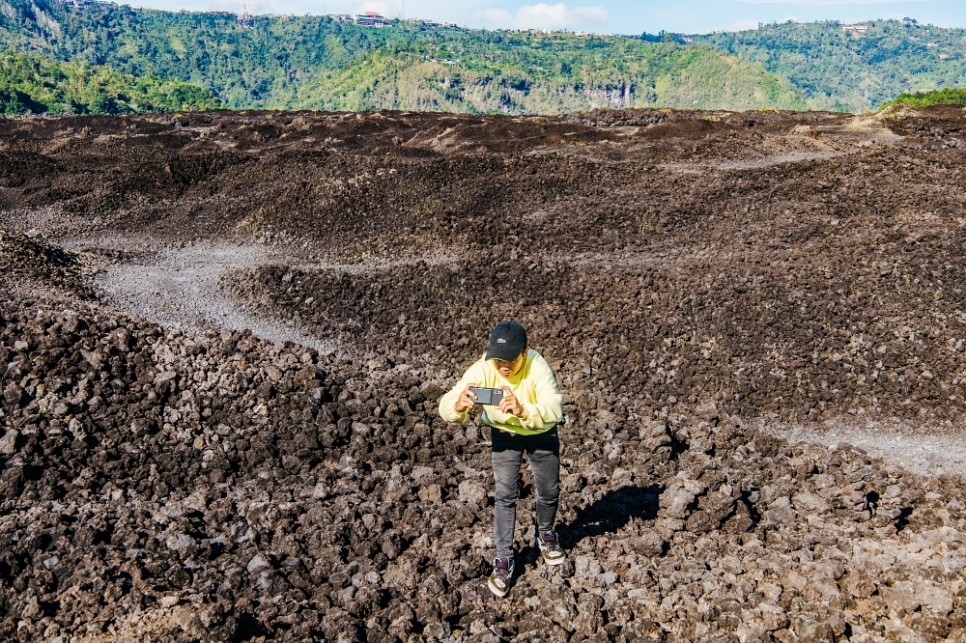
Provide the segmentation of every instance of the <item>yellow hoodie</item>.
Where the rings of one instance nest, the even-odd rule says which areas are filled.
[[[483,357],[469,367],[457,384],[440,398],[439,414],[446,422],[465,423],[469,414],[469,409],[460,414],[456,412],[455,405],[460,395],[470,383],[483,387],[499,388],[508,386],[524,408],[524,417],[503,413],[495,406],[483,406],[482,420],[491,427],[523,435],[533,435],[548,431],[562,419],[562,398],[551,369],[543,357],[537,351],[530,349],[524,363],[516,374],[510,378],[505,378],[500,374],[493,361]]]

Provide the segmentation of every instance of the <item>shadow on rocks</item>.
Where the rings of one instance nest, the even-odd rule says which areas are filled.
[[[646,486],[629,485],[607,492],[604,496],[585,507],[577,509],[575,519],[567,525],[561,525],[560,534],[564,545],[571,547],[584,538],[616,532],[634,518],[645,520],[655,519],[658,513],[660,496],[663,490],[660,485],[654,484]]]

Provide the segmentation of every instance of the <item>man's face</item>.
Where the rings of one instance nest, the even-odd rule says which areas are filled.
[[[527,348],[524,348],[520,355],[513,361],[506,361],[498,359],[493,360],[498,371],[503,378],[509,378],[517,374],[524,364],[527,352]]]

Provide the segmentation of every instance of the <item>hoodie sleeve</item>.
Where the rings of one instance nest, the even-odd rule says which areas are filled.
[[[455,404],[458,399],[461,392],[471,383],[482,385],[484,381],[482,365],[480,362],[476,362],[468,369],[457,383],[446,393],[440,399],[438,407],[440,417],[447,422],[461,424],[466,422],[469,414],[469,408],[460,413],[455,410]]]

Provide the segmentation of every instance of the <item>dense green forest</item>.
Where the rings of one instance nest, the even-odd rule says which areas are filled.
[[[694,41],[710,45],[747,60],[761,63],[768,71],[787,79],[804,94],[811,109],[828,109],[844,111],[861,111],[870,109],[903,93],[929,91],[949,87],[966,86],[966,30],[941,28],[919,24],[914,20],[907,19],[902,21],[870,21],[853,30],[839,22],[801,23],[762,24],[757,30],[696,36]]]
[[[158,112],[215,109],[221,105],[209,92],[199,87],[182,82],[122,74],[107,67],[78,62],[60,62],[34,55],[0,53],[0,114],[119,114],[152,111]]]
[[[101,66],[130,76],[179,81],[206,89],[227,107],[344,110],[394,109],[483,113],[557,113],[597,107],[670,107],[743,110],[767,108],[865,111],[903,94],[966,86],[966,31],[920,25],[913,20],[868,22],[854,29],[837,22],[769,24],[749,31],[688,37],[670,34],[633,37],[474,30],[394,20],[384,28],[363,27],[331,16],[238,16],[228,13],[161,12],[86,0],[0,0],[0,51],[37,54],[52,59]],[[125,90],[102,99],[135,108],[169,108],[156,91],[148,101]],[[15,88],[9,105],[26,98],[45,103],[49,99]],[[177,86],[172,102],[184,101],[185,87]]]
[[[655,106],[744,109],[772,108],[805,109],[803,96],[789,82],[765,71],[761,65],[722,54],[714,48],[611,36],[580,36],[566,33],[488,32],[396,21],[384,28],[368,28],[322,16],[262,16],[241,20],[227,13],[171,13],[104,4],[76,5],[55,0],[0,0],[0,49],[34,52],[61,60],[80,60],[132,74],[177,79],[205,87],[231,108],[296,108],[341,110],[394,109],[518,113],[552,113],[599,107]]]
[[[879,110],[898,105],[904,105],[914,108],[931,106],[936,105],[954,105],[961,106],[966,105],[966,89],[960,88],[947,88],[940,90],[936,90],[928,92],[905,93],[890,101],[888,101],[881,106]]]

